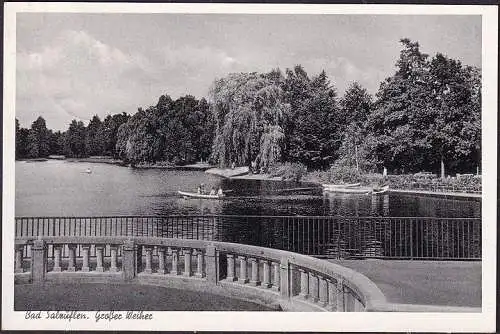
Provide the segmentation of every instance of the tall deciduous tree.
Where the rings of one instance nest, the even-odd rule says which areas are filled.
[[[254,73],[239,73],[230,75],[222,79],[216,80],[212,86],[210,94],[212,102],[212,111],[215,122],[215,136],[212,151],[212,159],[224,167],[233,162],[242,165],[249,165],[253,160],[259,167],[266,168],[278,161],[281,160],[282,140],[284,136],[283,123],[284,115],[289,111],[289,105],[284,102],[282,90],[271,77]]]
[[[27,153],[28,153],[27,149],[28,141],[29,129],[24,128],[20,127],[18,119],[16,118],[15,122],[16,126],[16,140],[15,155],[16,159],[24,158],[27,157]]]
[[[86,155],[87,154],[91,156],[102,155],[104,150],[103,147],[103,142],[99,135],[101,132],[102,123],[100,119],[97,115],[94,115],[90,121],[86,129],[85,146]]]
[[[427,55],[421,52],[418,43],[402,38],[403,49],[396,64],[397,70],[393,76],[386,79],[380,86],[374,112],[370,115],[369,130],[373,133],[376,153],[385,166],[403,171],[419,170],[426,165],[427,155],[430,145],[426,138],[425,129],[422,125],[429,119],[428,108],[428,97],[429,93],[428,78],[428,68]]]
[[[284,85],[286,100],[292,108],[286,121],[286,160],[301,162],[312,168],[323,168],[329,165],[336,157],[336,152],[340,144],[339,119],[339,112],[337,104],[335,90],[329,81],[324,71],[314,78],[310,79],[304,69],[300,66],[296,66],[293,71],[288,69]]]
[[[367,140],[370,134],[366,131],[366,123],[371,111],[373,103],[371,95],[358,82],[353,82],[346,91],[343,97],[339,100],[341,119],[342,144],[339,150],[339,164],[346,167],[355,168],[359,171],[366,171],[374,168],[374,158],[370,157],[371,141]]]
[[[481,79],[472,77],[478,72],[473,72],[471,68],[463,68],[460,62],[438,53],[430,62],[429,81],[433,91],[430,95],[430,106],[429,110],[432,121],[427,128],[427,139],[432,146],[432,158],[439,162],[441,167],[441,177],[445,176],[445,166],[455,161],[464,162],[470,155],[475,156],[479,147],[480,135],[480,90],[478,90],[477,83]]]
[[[67,131],[66,132],[64,137],[65,139],[64,151],[66,156],[73,157],[85,157],[87,154],[85,150],[85,146],[86,130],[84,123],[81,121],[72,120]]]
[[[33,122],[29,131],[28,137],[27,150],[28,156],[32,158],[45,157],[49,156],[49,143],[50,135],[48,129],[47,129],[45,120],[40,116]]]

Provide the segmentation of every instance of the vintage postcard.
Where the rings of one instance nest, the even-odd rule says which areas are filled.
[[[335,5],[79,3],[5,3],[4,41],[2,329],[224,330],[279,331],[495,331],[496,306],[496,178],[498,7],[490,6]]]

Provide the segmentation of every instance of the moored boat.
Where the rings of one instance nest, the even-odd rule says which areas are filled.
[[[365,194],[370,194],[373,190],[372,188],[366,187],[347,187],[349,188],[341,187],[337,187],[335,188],[325,188],[324,191],[330,193],[336,193]]]
[[[323,188],[329,189],[332,188],[351,188],[358,187],[362,184],[358,183],[353,183],[351,184],[322,184]]]
[[[225,197],[223,196],[206,194],[199,194],[199,193],[180,191],[179,189],[178,193],[183,196],[185,197],[192,198],[211,199],[222,199]]]
[[[389,190],[389,186],[387,185],[385,186],[384,186],[380,188],[374,188],[372,194],[375,195],[383,194],[388,192]]]

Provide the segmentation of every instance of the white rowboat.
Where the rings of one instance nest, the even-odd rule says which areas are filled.
[[[178,191],[179,194],[185,197],[193,198],[208,199],[222,199],[225,197],[223,196],[214,195],[206,194],[202,194],[190,192]]]

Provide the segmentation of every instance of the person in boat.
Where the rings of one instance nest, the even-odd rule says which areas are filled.
[[[214,187],[212,187],[210,193],[210,195],[214,196],[215,194],[216,196],[216,192]]]
[[[220,197],[224,196],[224,195],[223,191],[221,187],[219,187],[217,193],[218,196]]]

